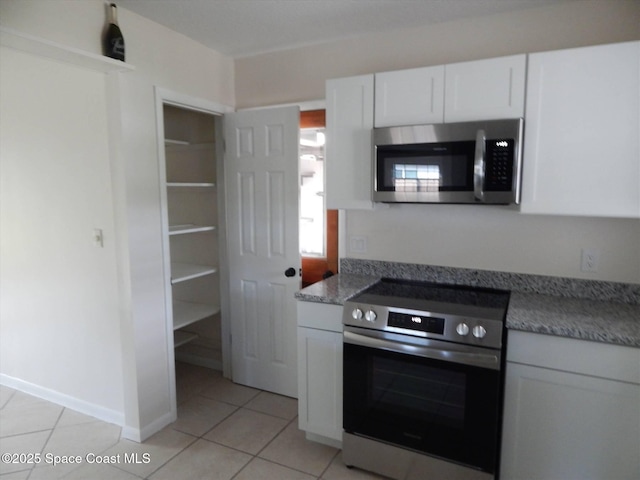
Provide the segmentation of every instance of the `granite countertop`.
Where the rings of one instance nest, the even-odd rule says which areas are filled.
[[[512,291],[505,325],[510,329],[627,346],[640,347],[640,305],[614,301],[515,291]],[[379,280],[380,276],[341,273],[321,282],[312,285],[296,293],[297,300],[341,305],[350,298]]]
[[[572,298],[517,292],[512,292],[506,321],[507,328],[525,331],[635,347],[640,347],[640,306],[636,305],[579,298]]]
[[[343,305],[345,301],[365,289],[377,282],[381,278],[373,276],[350,274],[341,274],[330,277],[325,280],[311,285],[301,290],[294,295],[299,300],[320,303]]]

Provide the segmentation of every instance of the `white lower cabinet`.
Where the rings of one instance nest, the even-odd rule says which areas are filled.
[[[305,432],[308,439],[340,448],[342,441],[342,367],[343,363],[342,334],[342,306],[307,302],[298,302],[298,402],[299,428]]]
[[[520,332],[510,332],[507,357],[504,422],[502,448],[501,478],[506,480],[533,479],[539,480],[640,479],[640,349]]]

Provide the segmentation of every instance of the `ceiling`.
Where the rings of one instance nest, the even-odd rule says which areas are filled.
[[[242,57],[326,42],[378,32],[432,24],[566,2],[572,0],[116,0],[118,5],[191,38],[223,54],[233,57]]]

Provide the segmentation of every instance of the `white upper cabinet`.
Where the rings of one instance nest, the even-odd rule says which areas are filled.
[[[374,75],[364,75],[360,76],[329,80],[326,84],[326,115],[325,182],[326,209],[369,209],[373,208],[372,197],[372,138],[374,99]]]
[[[375,127],[437,123],[442,123],[444,116],[444,66],[437,66],[379,73],[375,74]]]
[[[526,54],[429,67],[379,73],[375,75],[375,127],[452,122],[523,117],[525,100]]]
[[[445,123],[510,118],[524,117],[524,104],[526,69],[526,54],[511,56],[452,64],[445,65],[445,98],[444,119]]]
[[[523,213],[636,218],[640,216],[640,42],[623,43],[532,54],[529,58],[525,128],[522,199],[521,209]]]

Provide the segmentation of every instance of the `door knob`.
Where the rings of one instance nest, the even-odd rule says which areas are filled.
[[[295,268],[291,267],[289,267],[284,273],[286,277],[292,277],[296,275],[296,271]]]

